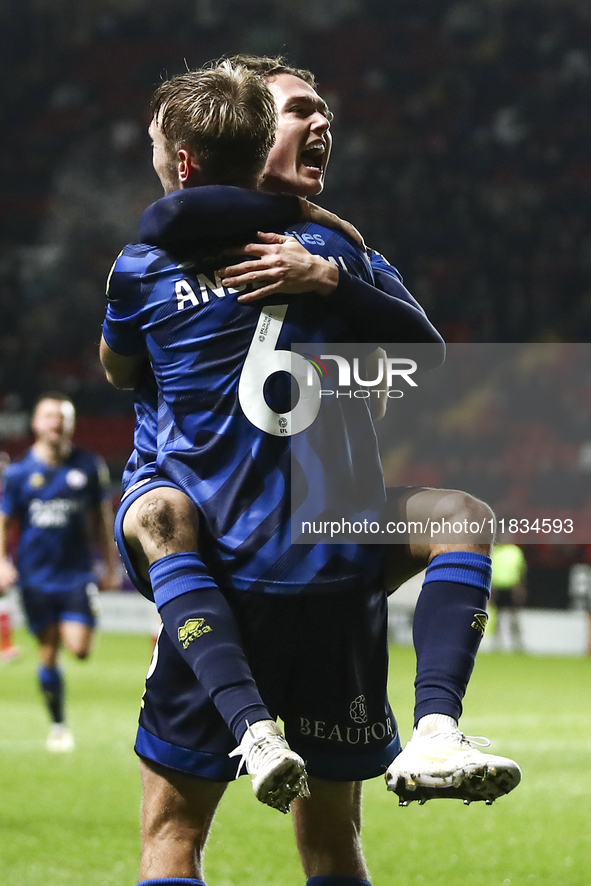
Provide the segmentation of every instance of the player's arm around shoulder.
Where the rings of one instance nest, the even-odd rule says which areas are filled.
[[[238,301],[246,303],[279,293],[296,294],[307,292],[326,297],[335,291],[339,283],[338,267],[323,257],[308,250],[294,237],[277,233],[258,231],[256,242],[228,250],[227,256],[245,256],[253,260],[235,265],[230,265],[218,271],[225,287],[254,286],[256,291],[239,296]],[[333,213],[303,198],[299,198],[301,220],[332,229],[348,238],[365,254],[365,245],[362,236],[354,226]]]

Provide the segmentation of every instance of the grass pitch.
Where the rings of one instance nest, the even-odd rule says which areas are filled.
[[[523,782],[513,793],[489,807],[479,803],[466,808],[458,801],[434,801],[401,809],[380,778],[365,784],[364,843],[374,886],[423,884],[442,886],[586,886],[591,880],[591,710],[589,691],[591,659],[533,657],[490,653],[480,655],[468,693],[461,727],[469,734],[484,734],[494,739],[491,751],[516,758],[523,768]],[[65,659],[69,719],[75,733],[76,749],[71,755],[51,755],[43,747],[49,723],[35,685],[36,651],[31,637],[19,631],[20,659],[0,666],[0,884],[8,886],[130,886],[137,881],[139,786],[136,758],[132,750],[138,708],[151,651],[147,636],[99,635],[94,656],[84,664]],[[256,803],[247,778],[231,785],[215,822],[207,856],[206,875],[209,886],[303,886],[304,880],[293,842],[289,817]],[[391,699],[405,741],[411,728],[415,654],[408,648],[391,649]]]

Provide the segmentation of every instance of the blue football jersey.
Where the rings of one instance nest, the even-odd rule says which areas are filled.
[[[156,471],[157,430],[158,422],[158,391],[155,379],[151,367],[147,365],[140,380],[136,385],[134,391],[134,409],[136,418],[133,437],[134,449],[123,470],[121,485],[123,493],[132,485],[142,480],[149,479]]]
[[[139,228],[140,242],[166,248],[186,249],[188,245],[196,243],[206,244],[209,250],[221,249],[230,243],[243,243],[256,238],[257,230],[272,230],[283,231],[288,223],[298,221],[301,215],[300,201],[296,196],[269,194],[239,187],[213,185],[173,192],[150,205],[142,215]],[[134,390],[134,405],[136,416],[134,435],[134,449],[124,469],[122,477],[122,491],[151,477],[156,469],[158,393],[153,374],[149,366]]]
[[[93,580],[92,555],[88,530],[88,515],[90,510],[99,507],[108,494],[109,477],[105,463],[92,453],[74,447],[63,464],[51,466],[36,458],[31,448],[20,460],[7,466],[2,479],[2,496],[0,508],[6,515],[19,521],[19,531],[16,561],[21,587],[45,591],[67,591],[77,589],[82,584]]]
[[[143,353],[146,347],[160,394],[157,449],[157,469],[180,486],[199,507],[210,567],[220,582],[239,589],[285,593],[362,587],[375,580],[381,561],[379,546],[347,544],[292,544],[290,515],[294,490],[296,508],[311,498],[319,516],[326,506],[335,507],[334,490],[319,490],[323,480],[320,470],[311,491],[308,465],[331,458],[342,463],[343,470],[355,485],[356,462],[363,460],[364,491],[359,511],[377,513],[386,501],[377,443],[368,407],[363,399],[335,399],[310,422],[304,397],[292,408],[290,376],[294,375],[292,343],[307,343],[322,352],[326,343],[360,341],[358,328],[336,310],[336,301],[311,294],[267,299],[260,303],[240,304],[235,290],[223,288],[213,269],[221,262],[186,253],[181,257],[143,244],[127,246],[116,262],[109,279],[107,316],[102,330],[108,345],[116,352],[127,355]],[[371,285],[374,280],[366,254],[336,232],[310,223],[298,223],[287,232],[300,240],[308,250],[327,258]],[[310,454],[306,464],[292,472],[292,439],[298,436],[299,451]],[[375,342],[366,342],[365,354],[375,349]],[[388,329],[379,329],[387,341]]]
[[[389,292],[397,297],[404,300],[424,314],[424,310],[420,304],[404,286],[398,284],[403,284],[403,278],[399,270],[395,267],[380,253],[375,250],[369,249],[368,253],[374,276],[376,286],[385,292]]]
[[[225,240],[244,242],[255,238],[257,230],[281,230],[288,221],[296,221],[301,214],[301,207],[297,198],[288,195],[268,194],[248,189],[214,185],[174,192],[158,200],[145,211],[140,222],[139,233],[141,242],[167,248],[185,249],[189,243],[208,243],[213,248]],[[135,391],[136,422],[134,436],[134,450],[123,472],[122,483],[123,490],[153,475],[156,467],[158,395],[152,372],[148,367]],[[412,305],[424,315],[424,311],[402,284],[401,274],[379,253],[370,249],[368,254],[377,287],[393,299]],[[432,341],[438,341],[436,331],[432,329]],[[120,348],[126,348],[126,341],[118,343]],[[406,341],[405,336],[396,339]]]

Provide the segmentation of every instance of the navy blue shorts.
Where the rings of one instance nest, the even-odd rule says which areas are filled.
[[[96,584],[85,581],[80,587],[73,590],[63,591],[44,591],[28,588],[21,588],[21,597],[29,628],[33,634],[38,635],[51,624],[58,624],[65,621],[77,621],[94,628],[96,623],[98,590]]]
[[[283,720],[288,744],[304,758],[310,775],[329,780],[344,781],[361,780],[381,775],[401,749],[396,724],[387,696],[388,653],[387,640],[387,597],[382,591],[360,591],[289,596],[231,591],[226,594],[239,625],[245,650],[261,694],[272,715]],[[187,774],[217,781],[228,781],[236,777],[238,760],[227,756],[237,743],[191,669],[162,630],[148,673],[135,749],[141,757]]]

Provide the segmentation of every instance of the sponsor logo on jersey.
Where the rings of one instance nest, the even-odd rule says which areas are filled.
[[[484,635],[488,620],[488,615],[484,613],[478,613],[474,615],[474,620],[470,626],[477,631],[482,636]]]
[[[30,501],[29,512],[29,520],[31,525],[37,528],[49,529],[50,528],[62,528],[66,527],[72,515],[81,510],[81,503],[70,499],[53,499],[46,501],[39,499],[34,499]]]
[[[183,626],[178,629],[178,639],[184,649],[187,649],[189,645],[193,640],[197,639],[203,635],[212,631],[211,627],[205,623],[205,619],[200,617],[188,619]]]
[[[293,231],[288,231],[285,235],[291,236],[298,240],[304,246],[310,245],[311,246],[325,246],[326,242],[320,233],[300,233]]]
[[[39,488],[45,484],[45,478],[43,474],[39,472],[33,472],[29,477],[29,485],[34,488]]]

